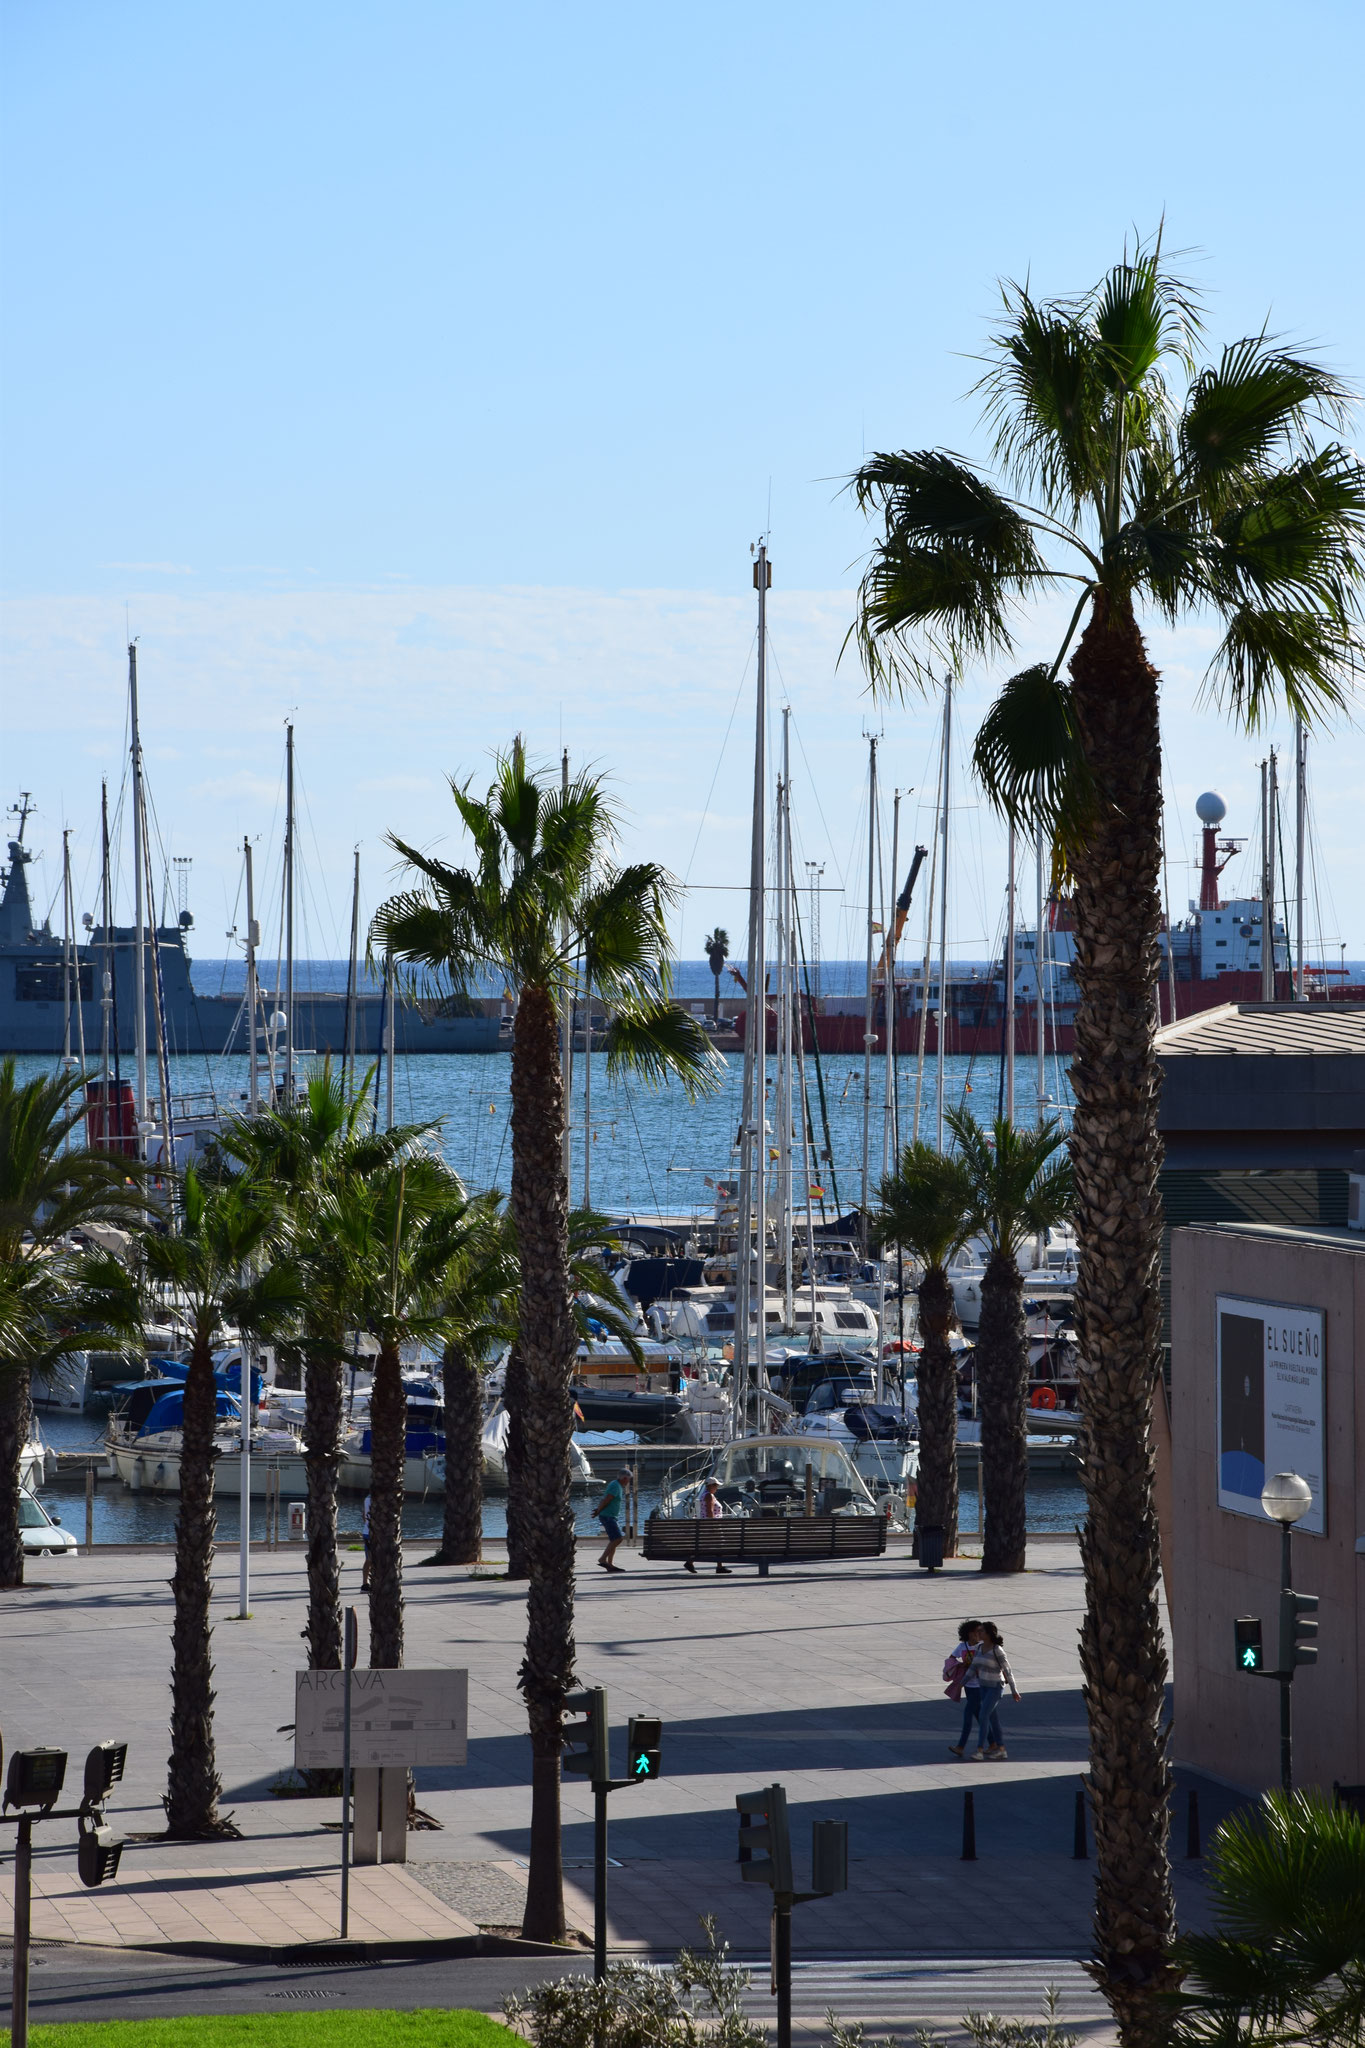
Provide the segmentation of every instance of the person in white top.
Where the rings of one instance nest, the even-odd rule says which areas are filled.
[[[1017,1704],[1021,1698],[1004,1651],[1003,1638],[995,1624],[987,1621],[978,1625],[976,1642],[968,1675],[980,1687],[978,1727],[980,1738],[984,1741],[1007,1684],[1012,1698]],[[980,1747],[973,1753],[972,1760],[1004,1761],[1008,1755],[1002,1743],[997,1742],[988,1747]]]
[[[723,1518],[724,1508],[719,1496],[719,1481],[714,1476],[707,1479],[697,1499],[696,1518],[707,1521]],[[690,1558],[684,1561],[684,1569],[695,1576],[696,1567],[694,1560]],[[729,1568],[718,1560],[715,1568],[717,1575],[729,1575]]]

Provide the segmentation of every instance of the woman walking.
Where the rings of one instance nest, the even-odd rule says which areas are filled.
[[[1005,1654],[1003,1638],[995,1624],[987,1621],[978,1624],[971,1662],[964,1684],[974,1679],[979,1688],[978,1723],[979,1746],[972,1756],[972,1760],[1005,1761],[1007,1753],[1000,1738],[997,1712],[1006,1684],[1014,1702],[1019,1703],[1021,1697]]]
[[[945,1693],[948,1698],[963,1705],[963,1719],[959,1742],[949,1746],[949,1753],[961,1759],[966,1756],[973,1723],[978,1720],[980,1703],[980,1679],[971,1675],[971,1666],[981,1627],[980,1621],[973,1618],[960,1623],[958,1642],[944,1664]],[[988,1730],[979,1730],[978,1741],[983,1748],[1000,1745],[999,1716],[994,1716]]]

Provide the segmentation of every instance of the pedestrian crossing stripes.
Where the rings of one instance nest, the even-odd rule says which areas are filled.
[[[919,2025],[955,2026],[968,2011],[992,2012],[1002,2017],[1042,2022],[1049,1988],[1057,1990],[1056,2016],[1062,2024],[1092,2027],[1107,2020],[1109,2011],[1099,1991],[1078,1961],[1067,1959],[1015,1959],[822,1961],[792,1965],[793,2016],[819,2020],[831,2009],[840,2020],[893,2030]],[[756,1966],[745,2004],[759,2020],[772,2009],[766,1968]]]

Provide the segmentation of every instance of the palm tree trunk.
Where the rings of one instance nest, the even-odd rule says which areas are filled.
[[[529,1577],[530,1555],[526,1508],[526,1474],[524,1414],[529,1393],[524,1352],[519,1340],[511,1344],[504,1379],[504,1404],[510,1421],[505,1449],[505,1465],[507,1480],[507,1578],[515,1580]]]
[[[304,1436],[307,1489],[307,1567],[309,1610],[305,1633],[311,1669],[338,1671],[341,1667],[341,1589],[337,1537],[337,1479],[340,1456],[343,1366],[340,1359],[310,1359],[305,1368],[305,1409]]]
[[[371,1396],[370,1615],[370,1666],[376,1669],[400,1669],[403,1663],[402,1520],[406,1439],[406,1398],[402,1383],[400,1355],[396,1346],[383,1346],[376,1357]]]
[[[1025,1571],[1028,1467],[1026,1431],[1028,1344],[1023,1309],[1023,1278],[1016,1259],[1008,1250],[992,1252],[983,1275],[976,1359],[981,1427],[980,1449],[985,1517],[982,1571],[1012,1573]]]
[[[482,1376],[462,1346],[453,1342],[445,1349],[443,1365],[445,1441],[445,1481],[442,1540],[438,1560],[445,1564],[478,1563],[481,1557],[483,1485],[482,1416]]]
[[[955,1555],[958,1541],[957,1374],[947,1340],[954,1316],[954,1300],[944,1268],[930,1266],[917,1290],[922,1347],[918,1369],[920,1452],[915,1528],[942,1528],[944,1556]]]
[[[519,1342],[524,1368],[522,1508],[529,1574],[526,1648],[518,1682],[526,1698],[532,1748],[532,1802],[530,1863],[522,1936],[545,1942],[561,1941],[565,1932],[560,1838],[560,1763],[563,1700],[573,1681],[574,1530],[569,1491],[569,1449],[572,1430],[571,1368],[576,1348],[568,1265],[568,1198],[561,1153],[564,1109],[555,1007],[546,988],[523,988],[516,1018],[511,1075],[513,1156],[510,1200],[520,1256]]]
[[[214,1484],[216,1397],[208,1335],[196,1334],[185,1381],[173,1593],[171,1748],[166,1799],[167,1833],[175,1839],[197,1839],[222,1833],[217,1804],[221,1789],[215,1757],[210,1610],[215,1528]]]
[[[21,1453],[29,1435],[30,1400],[28,1372],[21,1368],[0,1364],[0,1590],[21,1587],[24,1581],[24,1559],[19,1519],[19,1478]]]
[[[714,983],[713,1004],[713,1024],[718,1027],[719,1020],[720,974],[716,972],[713,976]]]
[[[1087,1603],[1081,1642],[1090,1735],[1090,1787],[1097,1857],[1095,1932],[1099,1974],[1126,2048],[1151,2048],[1162,2036],[1158,1996],[1175,1982],[1168,1952],[1176,1929],[1167,1848],[1171,1778],[1162,1718],[1167,1671],[1158,1600],[1160,1566],[1151,1427],[1152,1390],[1159,1365],[1159,1071],[1153,1047],[1153,999],[1158,966],[1161,787],[1157,676],[1129,607],[1101,593],[1070,666],[1079,736],[1097,789],[1097,813],[1075,867],[1076,972],[1081,992],[1071,1076],[1076,1102],[1071,1141],[1082,1257],[1076,1294],[1082,1454],[1088,1513],[1082,1547]]]

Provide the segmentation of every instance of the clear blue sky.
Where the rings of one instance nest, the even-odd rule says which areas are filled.
[[[64,817],[86,831],[102,768],[118,773],[123,602],[144,645],[153,768],[166,829],[218,894],[232,897],[234,838],[269,829],[281,717],[296,705],[331,889],[360,837],[383,887],[382,826],[430,837],[445,825],[438,770],[469,769],[518,726],[548,754],[567,743],[619,771],[638,841],[685,870],[696,838],[720,881],[743,863],[742,719],[720,769],[715,820],[701,814],[748,643],[747,545],[771,517],[776,641],[824,783],[821,804],[852,825],[864,705],[856,671],[833,666],[864,536],[837,484],[868,447],[939,442],[979,449],[974,407],[962,400],[1002,273],[1075,289],[1160,218],[1206,289],[1215,336],[1271,325],[1363,372],[1359,91],[1365,56],[1359,5],[1159,0],[1136,11],[1083,5],[579,6],[149,4],[149,0],[5,0],[4,23],[4,587],[9,603],[4,784],[38,789],[50,846]],[[1352,949],[1365,952],[1365,918],[1349,880],[1365,751],[1354,734],[1320,762],[1322,834]],[[1171,725],[1175,802],[1215,779],[1250,797],[1252,748],[1181,709]],[[888,714],[893,781],[919,783],[930,735],[924,714]],[[1199,675],[1196,639],[1171,656]]]

